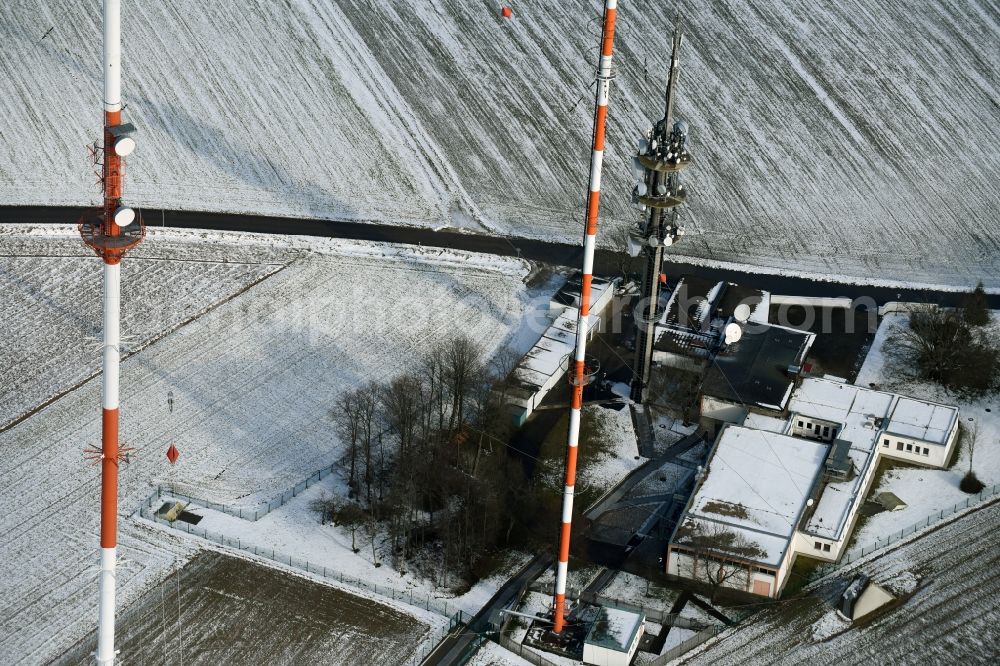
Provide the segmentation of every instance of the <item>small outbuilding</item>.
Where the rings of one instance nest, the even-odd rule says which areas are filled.
[[[838,611],[845,617],[853,622],[861,619],[878,609],[893,601],[895,597],[883,588],[871,581],[868,576],[859,575],[848,587],[841,597]]]
[[[583,654],[584,663],[596,666],[628,666],[634,658],[644,631],[645,616],[640,613],[608,606],[602,606],[585,639]]]
[[[905,509],[907,504],[892,492],[880,492],[875,497],[875,501],[888,511],[896,511]]]

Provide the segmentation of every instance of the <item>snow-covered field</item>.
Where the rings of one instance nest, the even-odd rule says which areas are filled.
[[[489,352],[507,343],[530,346],[532,336],[523,334],[534,297],[546,302],[551,292],[540,294],[523,286],[528,266],[517,260],[343,241],[287,240],[248,235],[153,232],[137,256],[163,255],[204,263],[207,276],[218,275],[223,284],[180,302],[201,309],[220,298],[225,301],[135,353],[122,366],[122,440],[137,449],[137,459],[121,470],[119,607],[125,608],[197,547],[195,543],[130,516],[156,483],[171,480],[186,492],[221,502],[266,500],[340,457],[342,450],[330,422],[329,409],[342,390],[406,370],[428,347],[460,331],[485,342]],[[0,434],[0,551],[5,583],[0,608],[0,662],[46,663],[92,629],[96,599],[98,472],[84,463],[80,449],[99,440],[100,383],[91,379]],[[208,279],[191,267],[147,272],[163,282],[142,291],[149,303],[126,303],[125,333],[151,339],[176,322],[172,315],[141,321],[143,312],[172,313],[178,306],[161,302]],[[97,321],[90,299],[61,296],[48,307],[33,307],[0,320],[0,339],[23,339],[66,319],[66,336]],[[19,378],[34,396],[50,395],[92,365],[93,360],[66,357],[73,368]],[[0,236],[5,255],[48,242],[51,254],[60,254],[75,240],[67,227],[60,238],[45,239],[57,230]],[[97,258],[51,261],[51,271],[31,277],[36,288],[68,293],[60,278],[75,283],[91,268],[74,265]],[[259,267],[229,273],[213,265],[236,258]],[[272,274],[227,301],[224,294],[241,290],[249,276]],[[182,456],[171,470],[163,452],[174,443]],[[167,392],[174,393],[173,410],[168,409]]]
[[[257,521],[250,521],[192,503],[186,503],[185,510],[201,517],[198,528],[240,543],[245,550],[256,548],[265,553],[269,550],[282,556],[293,555],[297,561],[307,561],[310,570],[325,569],[333,575],[343,573],[351,582],[360,581],[366,590],[384,589],[384,595],[390,595],[389,587],[398,595],[406,593],[416,606],[426,605],[423,600],[429,597],[446,600],[446,605],[434,604],[451,614],[460,610],[471,616],[477,612],[512,574],[530,559],[530,555],[511,552],[506,563],[496,574],[479,581],[463,594],[456,596],[435,588],[432,582],[410,571],[403,572],[393,567],[387,535],[382,528],[373,534],[363,525],[355,530],[353,545],[360,552],[353,552],[351,530],[344,526],[320,525],[318,515],[308,508],[312,501],[324,496],[347,496],[347,484],[343,474],[336,474],[321,481]],[[160,502],[175,502],[166,494]],[[183,524],[175,523],[174,528],[183,529]],[[158,509],[162,504],[157,502],[153,508]]]
[[[123,75],[127,117],[139,128],[139,148],[129,163],[129,200],[145,206],[362,220],[434,227],[448,226],[575,242],[579,240],[592,118],[591,92],[599,28],[597,0],[517,4],[511,20],[500,19],[498,5],[455,0],[372,2],[359,0],[221,1],[169,0],[125,6]],[[757,270],[966,286],[980,278],[1000,288],[1000,195],[992,180],[1000,165],[1000,79],[994,66],[1000,14],[991,0],[948,1],[866,0],[747,3],[740,0],[711,0],[680,7],[685,30],[677,114],[690,122],[696,164],[689,171],[691,231],[674,255],[697,261],[747,265]],[[0,202],[7,204],[81,204],[97,198],[84,151],[100,132],[100,13],[88,4],[68,0],[12,1],[0,4],[0,105],[6,149],[0,152]],[[677,5],[651,0],[621,2],[605,171],[601,244],[621,245],[622,231],[637,215],[626,202],[632,185],[628,162],[639,131],[661,115],[666,62]]]
[[[991,536],[1000,526],[1000,504],[994,502],[874,557],[866,558],[838,573],[843,580],[824,583],[815,593],[778,602],[723,634],[720,639],[679,662],[712,666],[770,666],[778,664],[898,665],[921,664],[996,664],[1000,658],[1000,578],[996,577],[997,551]],[[832,619],[830,613],[848,581],[861,572],[902,597],[902,604],[851,628]]]
[[[0,430],[49,399],[101,372],[102,263],[75,237],[63,234],[46,238],[25,233],[16,227],[0,227],[0,289],[6,296],[0,300],[0,321],[4,322],[5,341],[0,347]],[[122,264],[123,330],[129,332],[122,349],[127,355],[147,345],[152,339],[180,325],[281,267],[281,263],[245,263],[225,262],[215,258],[198,261],[172,261],[139,257]]]
[[[978,479],[989,486],[1000,483],[1000,396],[996,393],[973,399],[963,398],[947,392],[939,386],[907,377],[908,371],[884,353],[892,332],[908,324],[908,314],[889,314],[883,319],[869,353],[855,383],[864,386],[874,382],[879,388],[959,407],[963,431],[959,458],[950,469],[930,469],[902,464],[895,466],[884,474],[879,485],[870,493],[893,492],[908,505],[902,510],[882,512],[870,517],[856,534],[855,545],[865,546],[925,519],[928,515],[965,501],[969,496],[959,489],[959,483],[969,467],[970,445],[968,432],[978,426],[978,435],[973,460]],[[996,333],[1000,332],[1000,311],[994,311],[992,329]]]

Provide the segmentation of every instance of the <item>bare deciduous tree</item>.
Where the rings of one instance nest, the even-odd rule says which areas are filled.
[[[711,589],[711,601],[715,603],[719,588],[735,580],[743,579],[744,587],[749,579],[749,566],[745,563],[765,556],[766,552],[755,542],[748,538],[745,534],[718,523],[688,521],[678,529],[676,539],[693,552],[691,577],[708,583]]]

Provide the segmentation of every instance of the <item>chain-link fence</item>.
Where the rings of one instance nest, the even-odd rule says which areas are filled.
[[[817,580],[855,561],[932,525],[956,513],[977,505],[1000,493],[1000,483],[983,489],[980,493],[968,497],[962,502],[957,503],[950,507],[939,510],[927,516],[923,519],[899,531],[858,548],[855,548],[844,554],[838,562],[818,568],[811,577],[812,580]]]
[[[431,639],[423,641],[420,648],[414,652],[410,659],[406,662],[407,666],[416,666],[424,662],[427,658],[451,633],[457,626],[467,625],[473,617],[460,610],[450,616],[448,625],[439,629],[433,634]],[[469,656],[480,646],[481,641],[474,641],[471,650],[466,649]],[[465,663],[461,660],[456,663]],[[469,657],[465,655],[465,660]]]
[[[334,472],[336,465],[330,465],[314,472],[307,478],[269,501],[258,505],[249,507],[229,505],[210,501],[188,495],[177,490],[173,484],[161,484],[156,488],[155,497],[161,497],[165,495],[209,509],[225,513],[245,520],[256,521],[285,504],[289,501]]]
[[[726,627],[714,626],[710,626],[700,631],[676,646],[658,656],[647,664],[647,666],[662,666],[677,658],[721,633],[726,630]]]
[[[233,538],[201,528],[183,521],[168,521],[160,516],[153,510],[153,506],[161,496],[158,491],[144,502],[139,511],[141,517],[164,526],[191,534],[225,547],[232,548],[283,564],[312,574],[390,599],[396,600],[446,616],[456,610],[454,606],[449,607],[447,600],[437,599],[425,594],[414,594],[413,590],[402,591],[385,584],[380,585],[347,575],[341,571],[283,553],[272,548],[263,548],[250,543],[243,543],[241,538]]]
[[[523,659],[537,666],[559,666],[559,664],[547,659],[537,652],[510,638],[501,635],[499,641],[501,646],[517,655]]]

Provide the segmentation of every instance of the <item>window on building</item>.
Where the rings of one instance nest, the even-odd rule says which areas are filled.
[[[833,438],[836,438],[838,434],[839,429],[837,428],[833,428],[832,433]]]
[[[807,422],[806,427],[808,430],[812,430],[813,426],[813,425],[811,422]]]
[[[800,420],[798,422],[798,427],[800,428],[804,427],[804,421]]]
[[[830,429],[829,426],[823,426],[823,437],[828,437]]]
[[[883,445],[883,447],[888,447],[890,443],[890,442],[889,438],[884,438]]]
[[[906,450],[907,452],[911,452],[912,450],[912,444],[907,444],[906,446]]]
[[[923,449],[923,455],[927,456],[928,454],[929,456],[929,448],[925,447]]]
[[[822,544],[818,541],[814,543],[814,548],[817,550],[821,550],[822,548]]]
[[[897,442],[897,447],[896,447],[898,451],[902,451],[903,449],[903,442]]]
[[[772,576],[774,575],[774,571],[772,570],[760,567],[757,567],[756,570],[759,573],[767,575]]]
[[[831,550],[831,545],[829,544],[824,544],[823,547],[823,551],[826,552],[830,552]]]

